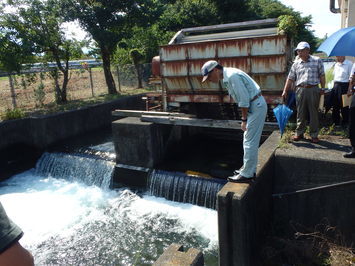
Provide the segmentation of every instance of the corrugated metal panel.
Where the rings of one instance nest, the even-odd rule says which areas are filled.
[[[198,43],[191,45],[186,45],[186,48],[188,52],[187,57],[189,59],[205,59],[202,61],[204,61],[209,58],[213,58],[217,57],[217,53],[218,51],[217,46],[218,48],[218,43],[213,42],[211,43]]]
[[[201,83],[201,76],[195,76],[190,78],[184,77],[169,77],[171,78],[166,77],[164,80],[166,84],[166,85],[169,89],[169,92],[172,91],[176,92],[181,91],[188,91],[192,92],[197,91],[219,91],[219,85],[216,83]]]
[[[234,67],[242,70],[245,72],[250,73],[250,58],[246,57],[241,57],[237,58],[224,58],[220,60],[218,60],[223,66],[228,67]]]
[[[195,76],[193,77],[175,77],[165,78],[166,85],[169,89],[168,92],[172,92],[176,93],[183,92],[190,92],[194,93],[196,92],[207,91],[216,93],[220,93],[220,89],[219,84],[215,83],[206,82],[201,84],[201,76]],[[283,88],[285,81],[286,75],[282,73],[280,74],[269,74],[265,75],[265,74],[261,75],[257,74],[252,75],[252,77],[261,87],[262,91],[278,91]]]
[[[222,58],[246,56],[280,55],[285,55],[286,51],[287,40],[285,36],[279,35],[280,36],[263,37],[265,38],[225,40],[217,42],[207,42],[190,44],[162,46],[161,49],[161,55],[160,59],[162,62],[192,59],[199,59]]]
[[[250,72],[254,74],[255,73],[281,73],[285,72],[287,64],[285,56],[274,55],[276,56],[258,57],[252,57],[250,63],[251,68]]]
[[[186,58],[186,46],[174,45],[173,46],[169,46],[169,47],[167,50],[165,47],[161,49],[160,50],[160,57],[161,61],[169,61],[182,60]]]
[[[161,63],[161,73],[163,77],[170,77],[172,76],[177,77],[182,76],[186,76],[191,73],[188,72],[189,68],[189,66],[188,68],[189,62],[187,61],[179,61],[177,62],[173,62]]]
[[[283,87],[285,83],[286,78],[286,74],[282,73],[281,74],[277,74],[257,75],[252,75],[252,78],[259,84],[260,84],[262,90],[265,91],[279,91],[284,88]]]
[[[219,58],[239,57],[242,56],[248,56],[249,54],[250,40],[248,39],[241,39],[237,41],[221,41],[218,45],[218,49],[217,53]]]
[[[279,35],[281,36],[275,36],[271,38],[256,38],[252,40],[251,48],[251,52],[250,53],[252,56],[257,55],[273,55],[280,54],[284,55],[286,52],[287,40],[285,36]]]
[[[254,57],[244,57],[228,58],[218,59],[219,63],[226,67],[233,67],[238,68],[246,72],[251,74],[264,73],[284,73],[286,69],[287,65],[285,56],[277,55],[272,56]],[[201,68],[203,64],[206,60],[193,60],[189,61],[187,60],[185,61],[178,61],[161,63],[161,75],[164,77],[170,77],[193,76],[201,76]]]

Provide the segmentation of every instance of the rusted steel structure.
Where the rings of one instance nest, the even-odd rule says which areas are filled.
[[[277,104],[281,99],[281,93],[288,71],[288,67],[292,57],[292,46],[291,41],[286,35],[279,32],[276,26],[277,18],[253,21],[218,25],[183,29],[178,32],[168,44],[160,47],[160,55],[152,60],[152,69],[154,81],[160,78],[162,86],[161,94],[163,106],[165,111],[172,107],[181,108],[185,106],[203,104],[216,104],[220,105],[234,103],[232,99],[221,85],[207,82],[201,84],[201,66],[208,60],[215,60],[227,67],[236,67],[246,72],[261,86],[264,96],[269,104]],[[149,94],[148,98],[157,97],[157,94]],[[190,108],[182,108],[185,110]]]

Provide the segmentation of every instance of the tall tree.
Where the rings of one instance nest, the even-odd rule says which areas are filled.
[[[73,56],[77,56],[82,51],[74,41],[66,40],[63,32],[60,27],[63,22],[60,10],[60,2],[53,0],[42,1],[38,0],[19,0],[17,1],[8,1],[9,5],[15,9],[15,12],[7,13],[2,17],[1,23],[8,33],[12,34],[11,38],[16,39],[20,45],[24,45],[31,46],[32,54],[40,55],[50,61],[56,62],[57,68],[63,76],[63,81],[61,87],[59,85],[55,86],[56,90],[56,103],[65,103],[67,100],[67,86],[69,79],[69,61]]]
[[[111,59],[119,41],[129,34],[130,27],[139,21],[140,13],[142,21],[144,17],[145,5],[151,1],[139,0],[122,0],[118,1],[102,0],[63,0],[62,3],[63,13],[65,13],[68,21],[78,20],[80,24],[86,31],[90,33],[100,50],[107,87],[110,94],[117,94],[116,86],[111,71]]]
[[[230,23],[250,20],[254,17],[254,13],[253,11],[249,9],[248,1],[244,0],[208,0],[216,6],[217,10],[218,17],[220,22],[218,23]]]
[[[13,106],[15,108],[17,107],[16,100],[15,88],[12,76],[14,72],[18,73],[22,70],[25,63],[33,62],[34,58],[32,55],[32,47],[25,42],[19,42],[19,39],[13,37],[13,35],[17,33],[8,32],[5,28],[1,26],[1,21],[0,24],[0,70],[8,73],[11,94]]]
[[[221,23],[218,14],[218,10],[215,3],[209,1],[193,0],[180,0],[167,5],[166,6],[164,11],[160,17],[158,24],[162,31],[172,31],[176,32],[182,28],[201,26]]]

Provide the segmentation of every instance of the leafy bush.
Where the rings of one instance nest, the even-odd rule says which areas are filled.
[[[20,119],[25,117],[26,116],[24,112],[20,109],[16,108],[12,110],[8,109],[6,111],[2,116],[3,121],[4,120],[7,120]]]
[[[297,35],[297,29],[299,25],[298,25],[297,21],[294,16],[290,15],[280,15],[278,19],[278,28],[279,32],[283,32],[291,36],[293,36]]]

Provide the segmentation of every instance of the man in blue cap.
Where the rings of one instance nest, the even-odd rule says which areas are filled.
[[[234,172],[236,174],[228,178],[228,181],[233,182],[240,183],[253,181],[256,172],[258,156],[258,149],[267,111],[267,105],[264,98],[261,94],[261,91],[259,86],[248,74],[237,68],[224,67],[214,60],[209,60],[202,66],[201,70],[203,77],[202,82],[208,81],[216,83],[222,81],[231,96],[241,109],[242,113],[242,117],[241,128],[244,132],[243,139],[243,148],[244,150],[243,165],[241,169]]]

